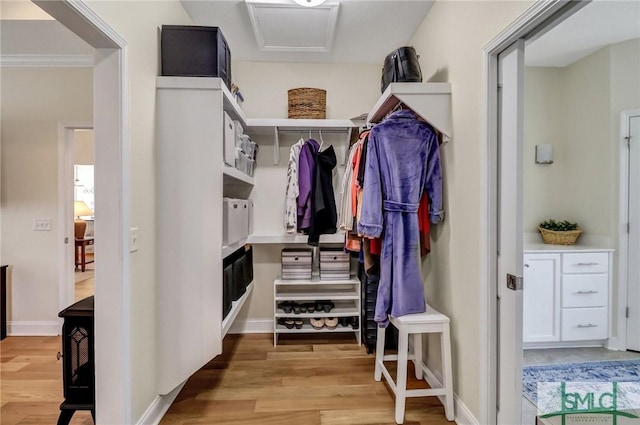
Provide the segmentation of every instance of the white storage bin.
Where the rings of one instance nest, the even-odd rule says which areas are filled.
[[[223,112],[224,117],[223,120],[224,129],[223,134],[223,143],[224,161],[227,165],[231,166],[235,166],[235,150],[236,136],[235,123],[226,112]]]
[[[233,198],[223,198],[223,246],[232,245],[239,242],[248,236],[248,208],[247,201]]]
[[[250,236],[253,232],[254,226],[253,220],[254,222],[254,202],[252,199],[248,199],[250,200],[247,200],[248,206],[248,233]]]

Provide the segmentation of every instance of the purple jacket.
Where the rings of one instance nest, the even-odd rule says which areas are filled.
[[[316,155],[319,149],[319,143],[313,139],[308,139],[302,148],[299,158],[298,167],[298,179],[299,193],[297,202],[298,230],[307,229],[311,226],[312,209],[311,204],[312,193],[315,171]]]
[[[402,110],[394,113],[371,130],[368,141],[361,217],[358,227],[359,233],[371,237],[382,237],[380,276],[374,320],[386,327],[388,314],[397,317],[408,314],[424,312],[426,308],[421,273],[420,238],[417,210],[424,190],[429,195],[430,219],[432,223],[440,223],[444,217],[442,205],[442,175],[436,134],[431,126],[418,120],[410,110]]]

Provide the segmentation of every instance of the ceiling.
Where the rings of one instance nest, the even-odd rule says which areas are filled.
[[[285,9],[268,9],[267,14],[256,17],[262,27],[264,45],[275,48],[261,49],[253,27],[248,4],[245,0],[180,0],[195,25],[220,26],[230,46],[233,60],[247,61],[362,63],[381,64],[387,53],[400,46],[408,44],[433,4],[433,0],[329,0],[322,6],[337,7],[334,29],[330,28],[330,12],[293,5],[293,0],[248,0],[256,4],[273,3]],[[528,66],[544,66],[563,67],[609,44],[640,37],[640,0],[594,0],[562,23],[536,39],[527,43],[525,61]],[[51,19],[29,0],[8,1],[2,0],[2,19],[0,27],[0,52],[3,58],[12,55],[90,55],[93,49],[68,30]]]
[[[243,0],[218,0],[214,1],[182,0],[183,6],[196,25],[219,26],[230,46],[233,60],[246,61],[307,62],[344,63],[362,63],[381,64],[388,53],[399,47],[407,45],[431,8],[433,1],[397,0],[388,1],[374,0],[330,0],[318,8],[299,7],[291,0],[254,0],[250,3]],[[267,4],[274,5],[257,18],[264,24],[263,28],[286,48],[263,50],[259,47],[249,11],[251,4],[261,9]],[[318,47],[326,32],[332,32],[332,41],[324,52],[321,48],[311,49],[285,49],[308,44]],[[334,6],[338,9],[334,29],[327,28],[326,16],[320,11]]]
[[[540,37],[525,45],[525,62],[527,66],[556,67],[565,67],[578,60],[608,45],[640,37],[640,1],[634,0],[613,1],[609,0],[595,0]]]

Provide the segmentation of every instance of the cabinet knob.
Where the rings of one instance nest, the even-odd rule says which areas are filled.
[[[58,361],[59,360],[64,356],[60,353],[62,352],[57,352],[57,353],[56,357]]]
[[[529,268],[530,267],[529,264],[524,264],[524,267]]]

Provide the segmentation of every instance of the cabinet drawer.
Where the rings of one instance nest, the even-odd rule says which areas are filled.
[[[564,275],[562,278],[562,307],[603,307],[608,305],[608,275],[604,274],[588,274],[586,275],[575,274],[571,275]]]
[[[593,340],[597,340],[606,339],[608,335],[608,331],[607,308],[604,307],[600,308],[586,308],[562,309],[562,341]]]
[[[568,253],[563,255],[562,260],[562,273],[604,273],[608,272],[608,253]]]

